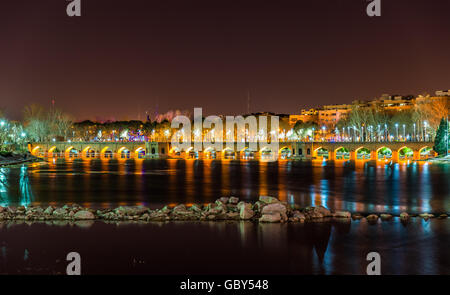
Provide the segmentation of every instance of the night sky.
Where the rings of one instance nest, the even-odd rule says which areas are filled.
[[[0,3],[0,105],[11,118],[20,118],[23,106],[35,102],[49,107],[53,98],[57,107],[73,114],[77,120],[88,119],[132,119],[145,118],[145,111],[162,113],[172,109],[187,109],[192,111],[194,107],[203,107],[205,114],[237,114],[247,112],[247,90],[251,95],[251,111],[271,111],[281,113],[299,113],[301,108],[323,104],[348,103],[355,99],[371,99],[384,93],[397,94],[417,94],[450,88],[450,0],[382,0],[382,17],[370,17],[366,13],[367,0],[351,0],[270,1],[220,0],[82,0],[82,16],[69,18],[66,14],[67,0],[8,0]]]

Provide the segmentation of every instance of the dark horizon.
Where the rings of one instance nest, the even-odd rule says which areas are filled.
[[[450,42],[449,2],[444,0],[428,1],[382,0],[382,16],[372,18],[366,15],[367,0],[293,1],[231,3],[217,0],[171,1],[160,2],[139,0],[124,1],[112,0],[82,1],[82,16],[69,18],[66,14],[67,0],[26,1],[18,0],[4,3],[0,12],[1,19],[0,36],[2,47],[0,55],[0,105],[12,119],[20,119],[23,106],[34,103],[49,106],[54,98],[56,106],[74,115],[77,120],[138,119],[145,120],[145,111],[164,113],[172,108],[193,111],[193,107],[203,107],[204,114],[239,114],[247,112],[247,94],[251,95],[251,112],[299,113],[300,109],[326,104],[349,103],[356,99],[372,99],[384,93],[405,95],[427,93],[450,88],[448,77]]]

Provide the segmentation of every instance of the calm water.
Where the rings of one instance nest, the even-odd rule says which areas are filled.
[[[20,168],[0,168],[0,205],[35,204],[45,205],[49,203],[54,204],[77,203],[89,206],[107,207],[128,204],[141,204],[154,207],[178,203],[204,203],[211,202],[221,196],[233,195],[249,201],[254,201],[261,195],[272,195],[286,201],[303,205],[323,205],[330,208],[348,210],[354,212],[385,212],[398,213],[404,210],[412,212],[450,212],[450,166],[424,163],[396,164],[372,163],[283,161],[271,163],[248,161],[142,160],[138,161],[98,160],[50,160],[49,164],[34,164]]]
[[[55,225],[42,223],[24,224],[0,223],[0,273],[19,274],[27,273],[40,274],[65,274],[67,253],[75,251],[81,254],[82,274],[177,274],[181,275],[196,274],[365,274],[367,264],[366,257],[368,252],[377,251],[381,256],[381,274],[450,274],[450,255],[448,249],[450,241],[450,219],[426,221],[417,218],[405,225],[397,220],[370,225],[365,220],[342,223],[272,224],[255,224],[248,222],[181,222],[141,224],[137,223],[123,223],[83,222],[72,225],[61,223]]]

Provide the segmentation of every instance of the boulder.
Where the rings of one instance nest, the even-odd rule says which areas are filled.
[[[247,204],[240,207],[240,211],[239,215],[242,220],[246,220],[251,219],[254,215],[254,210],[253,212],[251,204],[247,203],[245,203]]]
[[[1,206],[0,207],[0,213],[3,213],[5,210],[5,208]]]
[[[140,215],[144,213],[148,212],[148,208],[141,206],[121,206],[115,209],[116,214],[119,214],[129,216]]]
[[[229,199],[228,197],[223,197],[219,198],[217,201],[216,199],[216,204],[219,205],[221,204],[219,203],[226,204],[227,204]]]
[[[228,203],[232,204],[236,204],[234,205],[238,204],[239,200],[239,198],[235,197],[233,197],[233,196],[229,198]]]
[[[53,211],[52,215],[56,217],[62,217],[67,215],[68,213],[68,211],[64,208],[58,208]]]
[[[203,205],[201,204],[194,204],[190,207],[190,211],[191,210],[195,212],[202,212],[202,209]]]
[[[260,202],[267,204],[277,203],[280,202],[277,198],[272,197],[268,196],[260,196],[259,199]]]
[[[74,214],[73,218],[77,220],[90,220],[95,219],[95,217],[93,213],[89,211],[85,210],[81,210]]]
[[[292,217],[291,216],[290,221],[297,222],[304,222],[306,220],[306,216],[304,214],[297,210],[295,210],[294,212],[293,210]]]
[[[332,216],[331,211],[326,208],[322,206],[317,206],[319,207],[309,207],[305,208],[304,213],[307,219],[315,219],[319,218],[330,217]]]
[[[261,212],[263,215],[266,214],[274,214],[278,213],[282,214],[286,214],[286,206],[280,203],[271,203],[273,204],[269,204],[263,207]]]
[[[394,217],[390,214],[381,214],[380,217],[382,220],[387,221],[392,219]]]
[[[434,215],[429,213],[421,213],[423,214],[419,214],[419,218],[420,217],[427,220],[427,219],[432,218],[434,218]]]
[[[54,210],[52,206],[48,206],[44,211],[44,215],[45,214],[51,215],[52,214]]]
[[[351,213],[347,211],[335,211],[337,212],[333,213],[333,217],[338,218],[351,218]]]
[[[178,204],[180,205],[175,206],[172,211],[172,212],[187,211],[187,209],[185,205],[183,204]]]

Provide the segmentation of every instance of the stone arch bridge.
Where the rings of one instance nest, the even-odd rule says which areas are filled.
[[[125,159],[132,158],[136,159],[169,158],[212,158],[219,159],[226,158],[237,159],[242,158],[259,159],[267,155],[271,155],[283,159],[315,159],[319,158],[330,160],[378,160],[387,158],[397,161],[404,159],[419,160],[428,158],[433,142],[280,142],[276,152],[269,147],[264,147],[258,144],[256,148],[251,144],[247,143],[243,144],[233,143],[232,145],[224,143],[220,144],[221,149],[207,148],[200,152],[194,152],[193,147],[185,151],[181,151],[167,142],[44,142],[42,143],[30,143],[28,147],[30,152],[34,155],[41,157],[94,158],[120,158]]]

